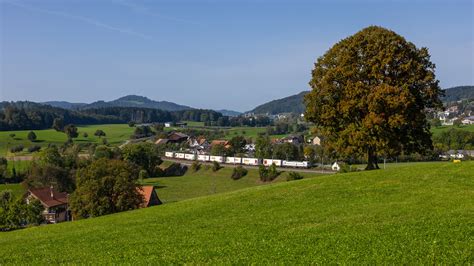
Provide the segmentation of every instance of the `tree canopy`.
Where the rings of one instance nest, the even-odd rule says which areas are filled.
[[[336,150],[340,155],[347,156],[366,154],[368,159],[367,169],[377,168],[377,156],[394,156],[402,153],[422,152],[432,148],[430,128],[425,112],[426,108],[438,108],[442,106],[440,99],[442,92],[435,77],[435,65],[431,62],[427,47],[418,49],[413,43],[407,41],[401,36],[390,30],[372,25],[337,43],[316,61],[310,83],[312,90],[305,98],[306,109],[305,116],[308,121],[312,121],[326,139],[326,143]]]

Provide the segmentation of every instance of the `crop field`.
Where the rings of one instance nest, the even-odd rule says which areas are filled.
[[[247,175],[238,180],[233,180],[231,177],[233,169],[229,167],[222,168],[215,173],[209,167],[202,166],[200,170],[195,172],[189,168],[184,176],[151,178],[143,180],[142,185],[153,185],[157,187],[156,191],[161,201],[165,203],[169,203],[197,197],[232,191],[250,187],[268,184],[260,181],[257,169],[248,169]],[[286,182],[287,172],[283,172],[271,183]],[[305,178],[321,176],[321,174],[313,173],[299,173]]]
[[[231,192],[190,199],[139,210],[72,222],[31,228],[0,234],[0,264],[102,264],[109,263],[152,264],[251,264],[336,264],[444,264],[471,265],[474,261],[474,226],[472,216],[474,212],[474,162],[443,163],[408,165],[382,170],[329,175],[289,182],[247,188]]]
[[[46,146],[49,144],[64,144],[67,140],[67,136],[62,132],[58,132],[52,129],[45,130],[33,130],[37,136],[37,141],[33,142],[29,141],[27,137],[29,130],[15,131],[4,131],[0,132],[0,156],[10,155],[9,148],[22,144],[25,148],[36,145],[42,146]],[[79,143],[102,143],[102,139],[93,135],[98,128],[102,130],[106,133],[105,139],[106,138],[109,144],[114,145],[120,144],[129,138],[133,133],[134,128],[129,127],[127,124],[109,124],[105,125],[92,125],[78,126],[79,137],[74,139],[74,142]],[[87,138],[83,136],[84,131],[88,134]],[[18,153],[18,155],[27,153],[26,149],[25,149],[23,153]],[[12,139],[9,134],[16,134]]]

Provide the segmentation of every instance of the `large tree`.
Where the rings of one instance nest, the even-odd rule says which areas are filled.
[[[306,119],[315,123],[320,132],[326,139],[326,143],[341,155],[350,156],[366,154],[368,161],[367,169],[378,168],[377,156],[394,156],[402,153],[422,152],[432,148],[430,128],[425,112],[429,108],[440,108],[442,104],[439,98],[442,93],[434,74],[435,65],[431,62],[427,47],[418,49],[413,43],[407,41],[401,36],[390,30],[381,27],[371,26],[337,43],[316,61],[310,84],[312,90],[305,98],[306,110],[305,115]]]
[[[143,201],[143,198],[137,189],[138,171],[131,165],[124,161],[118,160],[110,160],[103,158],[93,162],[92,164],[79,170],[76,175],[77,189],[71,194],[70,201],[70,206],[73,213],[76,218],[83,218],[99,216],[138,208]]]

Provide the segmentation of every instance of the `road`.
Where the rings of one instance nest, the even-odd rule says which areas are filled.
[[[289,168],[277,167],[278,172],[279,171],[292,171],[309,173],[328,174],[332,174],[336,173],[336,172],[328,170],[312,169],[298,168]],[[166,157],[162,157],[163,162],[164,161],[175,162],[180,163],[186,165],[192,165],[193,161],[170,158]],[[238,164],[229,164],[221,163],[219,164],[224,166],[231,167],[236,167],[240,165]],[[258,169],[258,166],[242,165],[246,168],[254,169]],[[206,162],[198,161],[204,165],[211,165],[214,163],[210,162]]]

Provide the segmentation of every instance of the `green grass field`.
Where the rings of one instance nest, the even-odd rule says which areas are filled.
[[[172,177],[149,178],[142,181],[142,185],[153,185],[157,187],[156,191],[161,201],[165,203],[169,203],[197,197],[232,191],[250,187],[268,184],[260,181],[257,169],[248,169],[248,174],[240,179],[236,180],[231,179],[233,169],[229,167],[225,167],[214,173],[211,169],[202,166],[200,170],[196,172],[189,169],[184,176]],[[287,174],[289,173],[283,172],[271,183],[286,182]],[[300,173],[306,178],[320,176],[320,174],[314,173]]]
[[[17,196],[17,197],[21,197],[26,191],[24,187],[20,184],[0,184],[0,192],[6,190],[11,190],[13,194]]]
[[[474,261],[474,162],[464,162],[460,164],[442,163],[410,165],[384,170],[340,174],[249,188],[232,192],[197,198],[134,211],[74,222],[37,227],[0,234],[0,264],[56,264],[63,263],[86,264],[124,263],[137,264],[251,264],[336,264],[458,264],[471,265]]]
[[[58,132],[52,129],[46,130],[33,130],[37,136],[37,142],[30,142],[27,137],[29,130],[21,131],[4,131],[0,132],[0,156],[13,155],[9,153],[9,148],[22,144],[27,148],[35,145],[46,146],[51,143],[60,145],[66,142],[67,138],[65,134],[61,132]],[[119,145],[129,138],[133,133],[134,128],[129,127],[127,124],[109,124],[107,125],[94,125],[78,126],[79,137],[74,139],[74,142],[79,143],[102,143],[102,140],[95,136],[94,133],[97,129],[102,129],[106,134],[106,138],[109,144],[114,145]],[[84,131],[88,134],[87,138],[83,137]],[[13,139],[9,135],[12,133],[16,135]],[[23,154],[27,153],[26,148],[23,153]]]
[[[463,125],[458,127],[454,126],[447,126],[433,127],[431,130],[433,134],[433,136],[439,135],[439,134],[452,128],[463,130],[468,130],[466,131],[474,132],[474,125]]]

